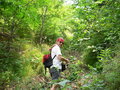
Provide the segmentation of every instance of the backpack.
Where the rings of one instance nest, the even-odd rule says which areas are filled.
[[[45,70],[45,75],[46,73],[46,69],[48,68],[49,70],[50,66],[54,65],[53,64],[53,59],[57,56],[55,55],[52,59],[51,55],[51,51],[50,50],[50,54],[47,54],[43,56],[43,60],[42,60]]]

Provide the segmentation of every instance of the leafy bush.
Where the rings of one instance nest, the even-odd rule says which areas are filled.
[[[43,67],[41,62],[42,58],[42,54],[43,55],[38,48],[37,48],[31,44],[27,42],[26,43],[23,41],[17,41],[15,42],[8,42],[10,43],[4,42],[0,43],[0,72],[1,70],[0,75],[0,87],[1,89],[6,87],[7,86],[9,87],[10,84],[14,84],[14,82],[18,82],[22,80],[23,79],[27,78],[39,73],[40,74],[44,74],[39,72],[43,72]]]
[[[0,72],[1,70],[0,74],[0,78],[1,76],[0,81],[0,86],[3,85],[3,88],[7,86],[5,85],[8,85],[11,81],[11,80],[15,81],[13,80],[18,80],[19,78],[20,77],[21,77],[20,73],[23,69],[23,65],[22,62],[23,62],[19,57],[19,52],[18,54],[19,46],[20,45],[16,45],[16,48],[15,46],[14,48],[15,44],[13,44],[6,42],[1,42],[0,45]]]
[[[120,72],[119,74],[120,70],[119,68],[120,66],[119,62],[120,60],[119,58],[120,54],[120,50],[119,45],[118,43],[118,47],[115,47],[111,49],[109,48],[110,49],[101,50],[101,52],[99,56],[98,55],[99,63],[96,63],[96,67],[89,66],[90,70],[88,74],[87,72],[84,76],[84,78],[82,77],[80,78],[85,79],[84,84],[79,88],[82,88],[84,90],[119,90],[120,88]],[[113,49],[115,50],[113,53]],[[99,71],[100,69],[100,73]]]
[[[103,70],[101,74],[102,74],[103,78],[104,82],[105,80],[106,86],[105,88],[109,90],[114,90],[112,89],[116,90],[120,89],[120,85],[119,87],[120,83],[120,71],[119,66],[120,68],[119,60],[120,62],[120,58],[119,55],[120,57],[120,52],[118,50],[120,50],[118,47],[117,53],[116,51],[116,56],[114,57],[111,56],[111,50],[107,49],[102,51],[99,57],[100,59],[101,64],[103,68]]]
[[[94,65],[94,64],[97,60],[96,56],[97,56],[96,52],[93,51],[93,49],[86,49],[86,51],[84,51],[83,56],[83,60],[86,64],[93,65]]]
[[[68,70],[66,70],[70,72],[65,74],[68,74],[66,75],[67,77],[66,78],[71,81],[75,81],[81,78],[79,74],[81,71],[82,73],[82,71],[80,67],[81,63],[82,64],[80,60],[76,60],[72,55],[71,60],[70,62],[72,63],[68,65]]]

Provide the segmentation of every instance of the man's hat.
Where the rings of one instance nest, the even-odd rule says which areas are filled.
[[[64,39],[62,38],[57,38],[59,39],[55,40],[63,43],[64,41]]]

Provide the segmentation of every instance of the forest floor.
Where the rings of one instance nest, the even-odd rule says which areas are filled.
[[[51,77],[42,76],[38,75],[39,76],[33,76],[35,77],[31,78],[32,79],[26,82],[24,82],[14,87],[6,89],[9,90],[50,90],[50,88],[52,85],[51,81]],[[71,81],[65,84],[65,86],[60,86],[63,88],[59,90],[82,90],[80,88],[83,84],[84,86],[85,80],[85,78],[80,78],[82,79],[78,79],[74,81]],[[63,82],[62,80],[63,83],[65,79],[66,81],[66,77],[64,75],[62,78]],[[80,77],[84,77],[84,74],[82,73],[78,75],[82,76]]]
[[[78,62],[77,58],[76,60],[72,60],[64,72],[61,73],[61,77],[59,86],[60,85],[61,85],[61,89],[59,90],[81,90],[81,86],[83,86],[87,83],[90,83],[91,81],[90,77],[88,76],[89,72],[88,68],[83,64],[77,64]],[[49,72],[48,69],[46,75],[37,75],[30,78],[26,80],[22,80],[24,81],[18,83],[18,84],[13,85],[9,88],[6,89],[9,90],[50,90],[51,87],[53,83],[51,79],[51,77]],[[67,80],[69,81],[66,81]]]
[[[85,67],[81,67],[83,68],[79,68],[84,70],[84,72],[80,72],[76,74],[75,75],[76,71],[72,70],[74,71],[71,71],[70,68],[68,68],[63,72],[61,74],[61,83],[60,81],[61,85],[60,83],[62,89],[59,90],[81,90],[81,89],[80,87],[89,82],[91,82],[91,79],[90,81],[89,77],[86,76],[89,72],[88,73],[86,69],[85,71]],[[46,75],[42,76],[44,75],[40,75],[34,76],[27,81],[23,81],[23,83],[17,84],[17,85],[7,89],[8,90],[50,90],[50,88],[52,85],[53,84],[51,80],[51,77],[48,71],[47,71]],[[68,81],[67,83],[65,80],[66,80],[69,80],[69,83]],[[71,78],[75,80],[70,80],[69,79],[70,79]],[[74,63],[75,65],[75,62]]]

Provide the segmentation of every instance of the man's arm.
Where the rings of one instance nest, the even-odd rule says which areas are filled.
[[[58,55],[58,59],[62,61],[66,61],[64,62],[69,63],[69,60],[65,58],[61,55]]]

